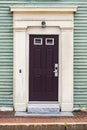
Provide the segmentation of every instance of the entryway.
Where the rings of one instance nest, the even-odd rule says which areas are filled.
[[[61,111],[72,111],[73,109],[73,38],[74,18],[73,20],[74,13],[77,9],[77,7],[69,7],[71,6],[65,7],[67,6],[56,7],[50,6],[52,7],[42,6],[34,7],[28,6],[29,7],[24,6],[18,7],[11,7],[11,11],[13,12],[14,18],[14,51],[14,84],[13,82],[14,88],[14,107],[15,111],[26,111],[27,107],[27,106],[31,104],[41,106],[42,103],[45,106],[51,104],[51,102],[56,102],[56,104],[60,103]],[[46,25],[44,29],[42,26],[42,21],[45,21]],[[39,102],[39,105],[37,103],[35,102]],[[59,40],[58,38],[59,35]]]
[[[58,60],[59,55],[58,57],[59,36],[57,35],[29,35],[29,44],[30,48],[29,53],[30,51],[29,58],[29,103],[30,101],[28,108],[28,112],[33,113],[55,113],[59,112],[58,99],[58,78],[59,76],[58,71],[59,67]],[[38,107],[39,106],[41,107]]]

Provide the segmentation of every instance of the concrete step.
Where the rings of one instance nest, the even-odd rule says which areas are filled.
[[[52,117],[56,118],[54,117],[73,117],[74,116],[72,112],[60,112],[51,114],[49,113],[40,113],[42,114],[38,113],[34,113],[24,112],[16,112],[15,115],[17,117],[50,117],[48,118]]]

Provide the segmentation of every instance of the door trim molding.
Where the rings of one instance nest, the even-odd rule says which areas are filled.
[[[31,27],[27,28],[27,32],[26,30],[27,35],[27,39],[26,48],[28,48],[29,48],[29,40],[29,35],[36,35],[34,34],[38,35],[36,34],[41,35],[51,35],[49,34],[53,35],[51,34],[56,35],[57,35],[61,37],[60,35],[61,33],[59,27],[48,27],[44,29],[44,33],[43,30],[43,28],[39,27]],[[58,97],[58,101],[56,101],[57,103],[61,100],[59,89],[61,92],[61,88],[59,88],[59,86],[62,86],[60,85],[59,84],[61,83],[59,82],[58,83]],[[27,64],[26,72],[29,72],[29,57],[26,53],[26,56],[28,56],[26,61],[27,61],[26,65]],[[45,103],[44,104],[48,101],[37,101],[40,102],[41,104]],[[61,66],[61,60],[59,57],[59,61],[57,62],[59,62],[59,66]],[[29,78],[29,74],[26,75],[28,75],[27,82],[28,84]],[[59,54],[58,55],[58,56],[61,55],[61,50],[60,53],[58,49]],[[58,45],[59,48],[57,49],[61,48],[61,46],[60,48],[61,44]],[[29,87],[27,84],[28,88],[27,87],[28,91],[29,93]],[[28,101],[28,104],[31,102],[34,103],[32,102],[34,101],[30,101],[30,102]],[[27,95],[27,97],[29,100],[29,95]],[[53,102],[49,101],[50,104],[54,102],[52,101]],[[60,41],[60,37],[58,42],[59,44]],[[62,71],[59,71],[59,75],[61,75],[60,72]],[[58,78],[58,82],[59,80],[59,76]],[[28,53],[29,51],[29,49],[28,49]],[[55,105],[55,100],[54,103]]]
[[[31,6],[19,6],[21,7],[17,6],[11,6],[11,12],[38,12],[39,11],[44,12],[42,11],[49,12],[76,12],[77,10],[77,6],[60,6],[62,7],[58,6],[53,7],[51,6],[45,6],[47,7],[43,6],[37,6],[39,7]]]
[[[42,19],[46,21],[46,28],[43,28],[42,34],[46,33],[46,32],[50,34],[49,28],[52,28],[53,30],[53,31],[50,32],[54,34],[54,29],[55,28],[57,29],[57,35],[59,29],[59,40],[60,38],[59,44],[60,48],[59,53],[59,61],[61,65],[60,66],[59,71],[60,69],[59,76],[59,82],[59,102],[62,111],[72,111],[73,109],[73,36],[74,20],[73,15],[74,17],[74,13],[77,9],[77,7],[75,6],[69,7],[68,5],[68,8],[64,7],[45,7],[39,6],[41,7],[36,7],[32,6],[34,7],[11,7],[11,11],[13,12],[14,34],[14,78],[13,83],[14,101],[14,105],[15,111],[26,111],[26,110],[28,103],[28,76],[29,76],[27,72],[30,72],[26,70],[29,67],[27,63],[28,61],[29,47],[27,48],[28,43],[29,39],[27,38],[28,32],[29,31],[31,30],[31,34],[34,33],[36,34],[39,31],[34,32],[32,31],[36,28],[38,28],[42,29],[41,26]],[[22,73],[19,73],[19,71],[21,68]],[[41,9],[42,11],[38,10]],[[32,10],[35,9],[34,11]],[[47,31],[44,30],[46,29]]]

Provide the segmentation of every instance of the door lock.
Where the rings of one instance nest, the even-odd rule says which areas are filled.
[[[23,70],[19,69],[19,73],[22,73],[22,71]]]
[[[57,62],[54,66],[54,70],[53,73],[54,71],[54,76],[57,77],[58,77],[58,65]]]

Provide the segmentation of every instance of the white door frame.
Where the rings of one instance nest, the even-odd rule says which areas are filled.
[[[59,81],[59,102],[62,111],[72,111],[73,107],[73,31],[74,23],[73,25],[74,20],[73,19],[74,13],[77,9],[77,7],[52,7],[32,7],[28,6],[28,7],[23,6],[21,7],[11,7],[11,11],[13,12],[14,30],[14,87],[13,85],[14,91],[14,105],[15,111],[26,111],[26,110],[28,103],[28,76],[29,76],[27,72],[29,72],[28,69],[29,68],[28,63],[27,63],[29,59],[28,57],[29,53],[29,49],[28,49],[26,44],[30,44],[29,43],[28,35],[34,33],[33,28],[36,30],[35,28],[42,29],[41,27],[41,23],[44,19],[46,22],[46,27],[47,28],[43,29],[43,34],[50,34],[49,29],[52,29],[54,32],[54,27],[55,29],[55,33],[57,29],[59,32],[57,30],[57,34],[60,34],[59,49],[59,55],[60,53],[59,62],[60,66],[59,71]],[[21,73],[19,72],[20,70],[21,68]]]
[[[61,36],[59,27],[48,27],[44,28],[40,27],[36,26],[38,27],[31,27],[27,28],[26,34],[27,38],[26,43],[26,50],[27,48],[26,55],[26,59],[27,57],[26,62],[26,66],[27,64],[26,68],[26,72],[27,76],[28,77],[26,82],[28,87],[27,89],[28,91],[27,95],[27,99],[29,99],[29,86],[28,83],[29,84],[29,45],[30,45],[29,40],[29,35],[37,35],[35,34],[42,35],[59,35],[59,39],[58,44],[59,48],[61,48],[60,45],[61,47],[61,40],[60,42]],[[59,84],[58,85],[58,101],[30,101],[28,100],[28,102],[31,106],[31,104],[38,107],[45,106],[46,107],[50,107],[52,103],[52,107],[53,105],[56,106],[57,105],[58,107],[58,105],[61,100],[60,98],[61,88],[59,88],[59,86],[62,86],[60,85],[61,83],[62,82],[58,82]],[[61,58],[59,58],[59,67],[60,65],[59,71],[59,75],[61,75],[61,70],[60,72],[61,68]],[[62,49],[60,49],[58,51],[59,54],[58,53],[58,58],[60,54],[61,56],[61,51],[59,51],[60,50]],[[60,81],[62,80],[60,79],[59,78],[59,77],[62,78],[60,77],[62,76],[58,76],[58,79]],[[60,93],[59,91],[60,89]]]

